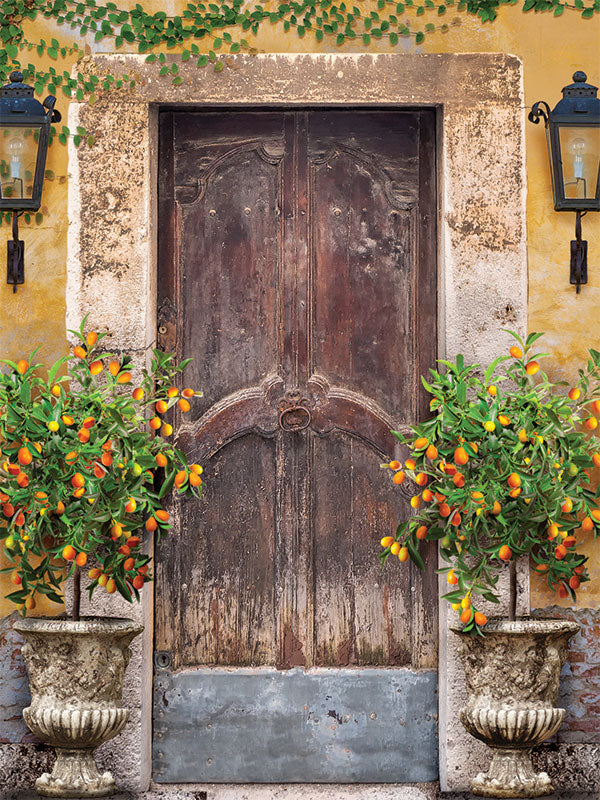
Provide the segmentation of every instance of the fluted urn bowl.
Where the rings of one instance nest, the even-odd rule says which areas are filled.
[[[16,621],[14,628],[27,640],[22,649],[28,671],[32,702],[23,712],[26,724],[41,741],[55,747],[57,759],[52,773],[45,773],[35,782],[38,794],[53,797],[99,797],[114,793],[116,786],[110,772],[100,773],[93,756],[94,749],[120,732],[128,719],[129,711],[122,707],[123,676],[130,657],[129,644],[143,630],[143,626],[131,620],[114,618],[83,618],[79,621],[36,618],[28,618]]]
[[[494,753],[488,772],[477,775],[472,784],[472,794],[486,797],[519,798],[545,796],[555,791],[546,772],[536,773],[531,762],[531,748],[558,732],[566,711],[556,707],[560,673],[567,656],[568,639],[579,630],[578,624],[568,620],[519,619],[515,621],[492,620],[484,627],[485,636],[475,636],[455,630],[461,639],[460,654],[466,676],[467,704],[460,712],[460,720],[470,734],[486,743]]]

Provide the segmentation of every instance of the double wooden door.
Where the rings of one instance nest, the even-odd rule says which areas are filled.
[[[436,774],[435,738],[437,623],[436,548],[426,551],[427,572],[392,562],[381,572],[379,539],[410,513],[408,498],[378,466],[398,451],[390,431],[427,413],[419,377],[436,358],[436,264],[435,123],[433,111],[321,110],[162,112],[160,116],[158,329],[160,345],[192,359],[184,382],[205,392],[180,423],[179,445],[206,470],[204,499],[174,505],[175,528],[158,543],[156,560],[154,770],[156,781],[225,781],[432,780]],[[401,747],[410,756],[390,765],[386,756]]]

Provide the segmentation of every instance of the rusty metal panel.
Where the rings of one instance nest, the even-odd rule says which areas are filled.
[[[185,670],[174,673],[160,667],[155,674],[153,772],[154,780],[159,783],[214,782],[276,783],[281,782],[424,782],[438,779],[437,704],[437,674],[434,670],[386,669],[324,669],[279,671],[271,668],[222,668]],[[169,665],[169,654],[163,654],[156,664]]]

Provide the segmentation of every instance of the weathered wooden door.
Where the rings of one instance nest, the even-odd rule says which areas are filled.
[[[435,128],[433,111],[346,110],[161,112],[160,118],[159,223],[159,340],[163,346],[192,359],[184,383],[204,390],[204,397],[183,420],[179,444],[205,468],[206,488],[204,499],[175,505],[175,528],[156,548],[154,779],[160,782],[205,781],[423,781],[437,776],[436,718],[437,604],[435,547],[426,552],[427,573],[396,561],[380,572],[379,543],[410,510],[407,498],[378,464],[395,453],[391,430],[427,413],[418,375],[434,362],[436,351],[436,274]]]

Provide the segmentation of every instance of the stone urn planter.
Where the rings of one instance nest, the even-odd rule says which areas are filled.
[[[487,797],[510,798],[527,798],[548,795],[554,791],[547,773],[534,771],[530,756],[532,748],[556,733],[562,724],[566,710],[556,708],[560,671],[566,659],[568,639],[580,629],[576,622],[565,620],[543,620],[521,619],[516,621],[492,620],[486,625],[485,636],[474,636],[455,630],[461,641],[460,652],[466,678],[467,704],[460,712],[460,720],[470,734],[486,743],[493,750],[493,758],[487,773],[479,773],[472,782],[472,794]]]
[[[123,676],[130,657],[129,644],[143,630],[143,626],[128,619],[108,618],[83,618],[79,620],[28,618],[16,621],[13,627],[27,639],[22,649],[28,671],[32,702],[23,712],[27,726],[43,742],[56,748],[57,759],[53,772],[43,774],[36,782],[37,792],[43,796],[58,797],[101,797],[115,792],[115,783],[110,772],[100,773],[93,757],[94,749],[120,732],[128,719],[129,711],[122,707]]]

